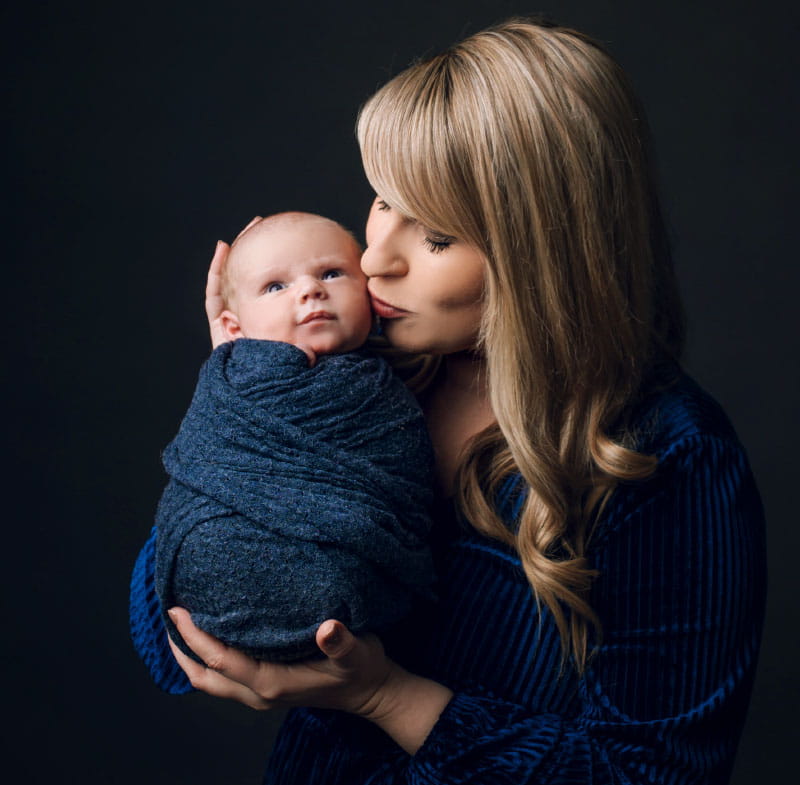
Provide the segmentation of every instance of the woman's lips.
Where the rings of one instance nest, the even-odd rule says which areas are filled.
[[[389,319],[398,318],[407,315],[409,312],[391,305],[373,295],[375,294],[370,293],[370,297],[372,305],[374,311],[379,317]]]

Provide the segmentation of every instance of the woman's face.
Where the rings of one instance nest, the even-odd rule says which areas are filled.
[[[481,319],[484,282],[485,258],[476,248],[458,239],[444,235],[401,214],[377,196],[369,212],[366,229],[367,247],[362,257],[361,268],[369,278],[368,287],[374,310],[380,317],[384,332],[391,344],[405,351],[439,354],[447,354],[475,348]]]

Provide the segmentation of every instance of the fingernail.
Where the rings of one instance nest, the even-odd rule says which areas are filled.
[[[173,623],[177,624],[177,616],[176,612],[172,609],[168,609],[167,613],[169,617],[172,621]]]
[[[337,645],[341,642],[342,638],[341,631],[338,627],[334,627],[332,632],[327,636],[327,642],[331,645]]]

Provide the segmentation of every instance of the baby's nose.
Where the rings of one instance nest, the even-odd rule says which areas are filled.
[[[302,302],[308,299],[321,299],[325,297],[325,290],[324,286],[320,280],[312,276],[305,276],[299,281],[298,290],[298,296]]]

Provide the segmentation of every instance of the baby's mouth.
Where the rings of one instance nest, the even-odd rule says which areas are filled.
[[[336,318],[333,315],[326,311],[322,310],[318,310],[310,313],[305,316],[298,324],[306,324],[313,321],[322,320],[332,320]]]

